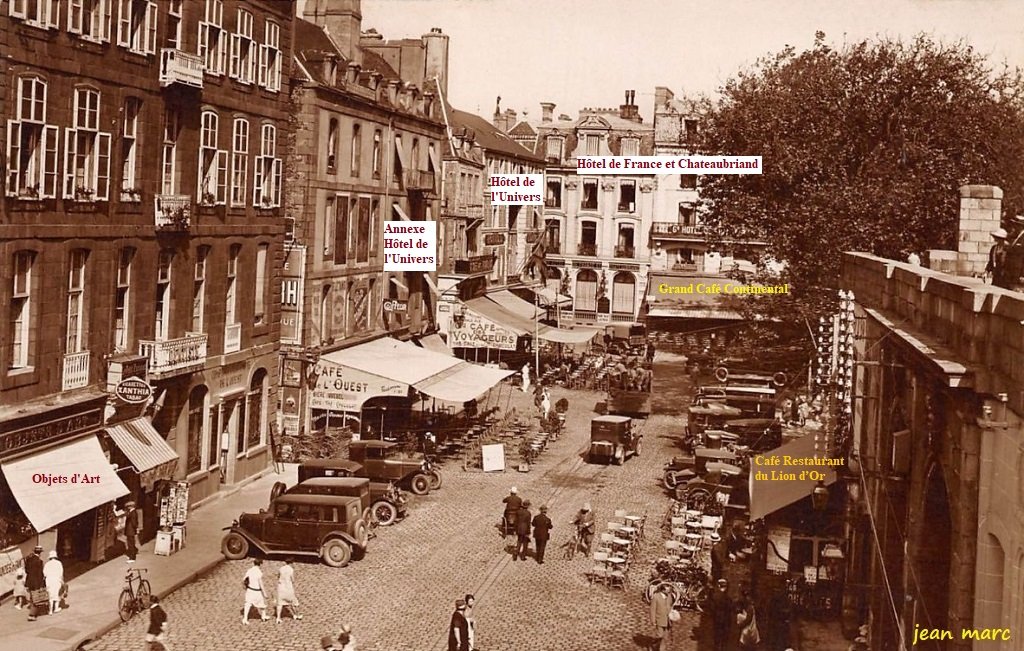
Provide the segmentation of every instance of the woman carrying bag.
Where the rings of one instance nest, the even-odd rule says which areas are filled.
[[[757,622],[755,606],[751,600],[747,600],[742,608],[737,614],[736,622],[740,629],[739,636],[739,645],[741,649],[749,650],[757,649],[760,644],[760,635]]]

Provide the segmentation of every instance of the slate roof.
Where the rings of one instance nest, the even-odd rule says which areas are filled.
[[[536,131],[527,121],[521,121],[509,131],[509,136],[514,136],[531,137],[536,135]]]
[[[526,159],[543,164],[543,159],[513,140],[508,136],[482,117],[463,111],[449,107],[449,117],[453,131],[460,127],[470,129],[474,132],[476,142],[486,150],[493,151],[513,157]]]
[[[323,74],[323,66],[318,64],[324,61],[327,56],[334,56],[338,58],[339,75],[343,75],[347,62],[341,55],[327,33],[320,27],[313,23],[301,18],[295,18],[295,26],[294,55],[304,66],[317,82],[326,83]]]
[[[399,75],[378,53],[363,48],[362,53],[362,71],[368,70],[377,72],[383,76],[383,81],[394,80],[401,80]]]

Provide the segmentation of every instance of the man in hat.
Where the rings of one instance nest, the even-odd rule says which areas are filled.
[[[125,506],[125,525],[124,534],[126,538],[126,548],[127,564],[135,563],[139,546],[138,533],[138,516],[135,501],[128,501]]]
[[[503,518],[505,527],[502,533],[505,536],[510,530],[515,528],[517,519],[517,513],[522,507],[523,502],[517,493],[517,487],[511,487],[509,495],[503,499],[505,506]]]
[[[530,501],[526,499],[517,514],[516,523],[517,545],[514,555],[514,560],[526,560],[529,545],[532,519],[532,515],[529,509],[530,505]]]
[[[653,651],[662,651],[666,649],[672,621],[670,614],[673,609],[673,599],[669,594],[670,584],[662,584],[657,589],[651,600],[650,613],[651,621],[656,633],[656,641],[652,647]]]
[[[456,600],[456,608],[452,615],[449,628],[448,651],[471,651],[469,643],[469,628],[468,621],[465,615],[466,603],[463,599]]]
[[[543,564],[545,551],[550,535],[549,533],[553,525],[552,520],[547,516],[548,507],[544,505],[539,506],[540,513],[534,517],[532,522],[534,539],[536,548],[535,557],[538,564]]]
[[[1007,273],[1007,259],[1009,251],[1009,246],[1007,242],[1008,233],[1004,228],[999,228],[991,233],[994,243],[989,252],[988,261],[985,271],[987,275],[991,277],[993,285],[1005,288],[1009,288],[1009,276]]]
[[[591,545],[595,531],[595,519],[589,503],[585,503],[577,514],[573,521],[574,526],[576,526],[579,532],[579,538],[583,543],[586,555],[590,554]]]
[[[713,651],[725,651],[733,612],[733,604],[728,592],[728,581],[723,578],[717,581],[716,587],[710,597],[710,607],[711,626],[713,637]]]
[[[25,587],[29,594],[29,621],[35,621],[37,614],[37,610],[33,593],[45,587],[44,566],[44,562],[40,555],[43,550],[42,546],[36,545],[33,550],[32,554],[25,558],[24,565],[26,574]]]

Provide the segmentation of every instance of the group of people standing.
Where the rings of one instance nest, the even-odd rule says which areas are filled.
[[[478,651],[476,644],[476,622],[473,612],[475,604],[475,598],[473,594],[466,594],[464,598],[456,600],[455,609],[451,617],[449,628],[448,645],[449,651]]]
[[[36,545],[32,554],[25,558],[23,567],[16,572],[13,595],[16,609],[29,609],[29,621],[35,621],[39,613],[45,611],[42,605],[46,604],[49,614],[59,613],[66,606],[67,586],[65,581],[63,564],[55,550],[49,552],[47,562],[42,560],[43,547]],[[46,599],[40,598],[44,589]]]
[[[514,531],[517,537],[516,547],[513,552],[513,560],[527,560],[531,533],[535,543],[535,559],[538,564],[543,564],[546,547],[550,537],[550,531],[554,526],[547,514],[548,509],[547,505],[540,505],[538,515],[533,516],[530,510],[531,505],[530,501],[520,498],[516,487],[512,487],[508,496],[503,499],[505,506],[503,518],[504,534]]]

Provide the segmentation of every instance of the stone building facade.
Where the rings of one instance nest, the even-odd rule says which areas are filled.
[[[8,313],[0,322],[0,439],[58,449],[71,437],[95,436],[116,464],[123,452],[108,431],[128,419],[167,445],[175,457],[159,478],[188,481],[192,503],[266,469],[270,457],[271,425],[276,420],[279,272],[285,228],[281,203],[287,89],[294,5],[290,2],[223,0],[148,2],[97,0],[85,3],[8,1],[0,18],[0,40],[8,57],[0,87],[0,110],[7,126],[0,134],[6,163],[0,217],[0,302]],[[159,495],[150,476],[127,462],[120,476],[144,512],[144,532],[155,530]],[[119,378],[139,374],[153,389],[155,402],[143,420],[131,405],[110,395]],[[83,513],[77,529],[104,526],[99,507]],[[31,448],[12,444],[1,448],[27,455]],[[5,502],[0,507],[9,516],[15,505]]]
[[[853,498],[848,518],[847,588],[844,603],[851,624],[871,619],[871,649],[898,648],[901,635],[909,649],[915,628],[949,630],[953,639],[921,642],[914,648],[949,649],[1016,649],[1016,640],[974,641],[961,637],[964,629],[1001,628],[1017,632],[1024,624],[1024,448],[1020,445],[1024,407],[1024,355],[1020,343],[1024,320],[1024,295],[984,284],[981,280],[863,254],[846,253],[841,284],[855,293],[857,356],[854,395],[854,448],[848,480]],[[988,186],[961,187],[960,241],[971,245],[956,252],[930,252],[931,266],[976,271],[991,244],[990,232],[999,226],[1001,190]]]
[[[374,33],[362,35],[360,1],[312,0],[305,4],[304,19],[296,19],[296,65],[292,96],[295,138],[289,153],[289,190],[285,201],[289,217],[294,220],[294,239],[290,244],[285,284],[293,289],[286,297],[282,345],[284,370],[283,424],[287,434],[323,429],[329,410],[311,402],[307,379],[321,356],[388,334],[405,340],[425,333],[432,327],[436,289],[436,273],[384,271],[383,232],[387,222],[439,221],[444,123],[433,76],[423,79],[423,60],[435,58],[437,49],[447,50],[447,37],[437,30],[400,48],[407,62],[415,54],[421,58],[421,77],[415,83],[403,77],[378,50],[388,53],[390,44]]]

